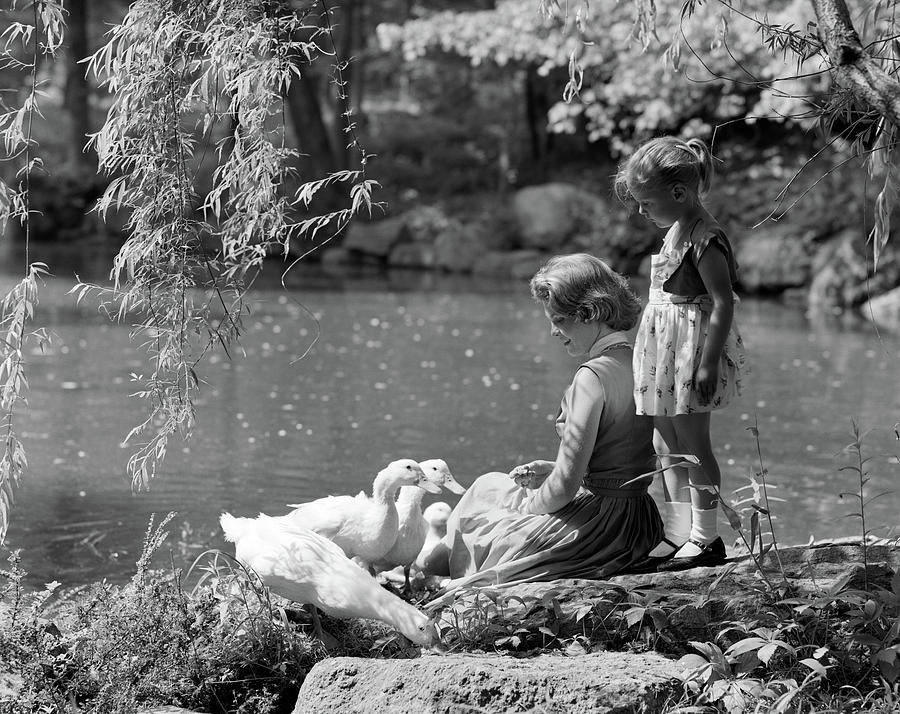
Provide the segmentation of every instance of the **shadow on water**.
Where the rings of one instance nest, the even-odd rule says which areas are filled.
[[[194,554],[210,546],[226,548],[216,523],[222,510],[242,515],[285,513],[288,503],[371,488],[372,477],[391,459],[444,457],[463,486],[488,470],[506,471],[525,460],[555,456],[553,421],[561,394],[577,365],[550,336],[543,313],[530,298],[526,281],[485,279],[412,270],[338,269],[317,265],[298,265],[279,285],[283,262],[271,259],[253,289],[253,306],[239,350],[231,361],[217,353],[202,364],[196,428],[190,441],[172,440],[164,467],[147,492],[133,494],[123,469],[130,451],[120,445],[128,430],[143,419],[145,405],[128,395],[137,389],[132,376],[148,373],[146,357],[129,338],[130,325],[111,323],[89,305],[74,306],[69,291],[76,279],[105,280],[112,255],[106,246],[38,246],[29,258],[48,262],[54,275],[42,289],[36,321],[56,334],[50,346],[28,354],[28,406],[15,416],[17,429],[28,452],[29,467],[18,489],[7,546],[23,549],[23,562],[34,584],[56,579],[71,585],[101,578],[121,580],[131,576],[150,514],[178,511],[169,541],[175,563],[186,568]],[[900,497],[895,489],[897,443],[891,427],[900,419],[898,338],[876,334],[866,322],[809,318],[799,306],[746,297],[737,314],[754,368],[741,400],[713,417],[713,434],[727,495],[758,468],[755,442],[746,428],[758,421],[769,477],[787,503],[775,505],[780,540],[787,543],[857,533],[853,504],[837,495],[853,488],[840,447],[849,442],[850,417],[872,431],[867,444],[873,490],[892,492],[874,503],[868,521],[881,536],[897,526]],[[18,245],[2,263],[6,282],[25,260]],[[304,360],[296,360],[319,330],[319,339]]]

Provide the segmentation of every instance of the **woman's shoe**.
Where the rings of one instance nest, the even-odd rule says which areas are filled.
[[[725,547],[721,537],[718,537],[706,545],[690,538],[687,542],[692,543],[701,549],[701,552],[693,556],[678,558],[672,557],[656,567],[659,572],[670,572],[699,567],[711,567],[723,564],[726,559]]]
[[[640,574],[656,572],[658,566],[671,560],[681,547],[664,536],[660,542],[664,542],[673,548],[670,554],[659,556],[645,556],[626,569],[622,574]]]

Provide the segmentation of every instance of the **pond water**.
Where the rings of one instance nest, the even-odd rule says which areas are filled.
[[[16,415],[16,426],[28,452],[29,467],[18,489],[6,546],[19,549],[32,585],[55,580],[71,586],[102,578],[121,581],[131,577],[150,515],[176,511],[165,556],[185,567],[208,546],[229,549],[218,532],[217,517],[224,509],[238,515],[285,513],[287,503],[368,489],[376,472],[396,457],[444,458],[464,486],[485,470],[506,470],[525,460],[554,457],[556,441],[552,422],[562,392],[577,364],[550,335],[544,317],[521,281],[479,280],[406,271],[376,276],[329,275],[316,268],[289,274],[287,291],[273,279],[255,289],[240,353],[213,356],[200,372],[204,380],[195,432],[188,442],[173,442],[161,472],[146,492],[134,493],[124,471],[129,451],[120,444],[127,431],[143,419],[144,404],[128,395],[136,389],[129,375],[147,371],[143,354],[129,341],[129,325],[110,323],[90,305],[75,306],[67,291],[76,283],[70,263],[45,283],[34,323],[53,330],[52,344],[29,354],[28,406]],[[855,500],[840,493],[858,488],[848,455],[840,452],[851,440],[851,418],[866,432],[870,495],[889,491],[867,507],[867,526],[879,536],[893,535],[900,520],[900,470],[894,425],[900,418],[900,340],[861,323],[810,320],[801,307],[745,297],[737,313],[754,371],[741,402],[713,416],[713,435],[723,471],[725,494],[745,485],[758,466],[757,442],[747,427],[759,424],[761,454],[781,503],[774,504],[778,541],[787,544],[860,533]],[[13,279],[9,271],[1,281],[4,293]]]

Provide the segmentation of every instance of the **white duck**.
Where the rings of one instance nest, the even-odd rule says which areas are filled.
[[[256,518],[238,518],[224,512],[219,519],[226,539],[235,543],[235,557],[240,562],[257,573],[263,582],[275,593],[294,602],[312,605],[315,633],[322,640],[323,634],[315,607],[332,616],[343,618],[359,617],[375,619],[388,623],[420,646],[433,644],[437,638],[436,628],[427,616],[416,608],[383,588],[365,571],[350,560],[336,544],[308,529],[292,528],[281,520],[261,514]]]
[[[404,486],[400,488],[396,503],[399,521],[397,538],[391,549],[374,565],[376,570],[389,570],[399,566],[403,567],[404,585],[408,590],[410,584],[409,577],[410,568],[424,544],[428,530],[428,524],[423,517],[421,503],[426,491],[416,486]]]
[[[444,537],[447,531],[447,521],[452,511],[451,505],[440,501],[431,504],[424,510],[423,517],[428,525],[428,531],[422,547],[415,560],[415,565],[420,569],[424,569],[424,565],[428,556],[434,548]]]
[[[422,549],[429,530],[429,524],[424,517],[421,506],[424,493],[419,487],[402,487],[399,492],[397,503],[399,523],[397,540],[392,548],[376,565],[376,569],[388,570],[400,565],[403,569],[404,587],[409,589],[410,583],[409,575],[411,567]],[[455,480],[446,462],[440,458],[418,462],[429,481],[459,494],[467,490]]]
[[[310,529],[332,541],[340,547],[348,557],[370,564],[384,556],[392,547],[396,540],[399,526],[399,518],[395,500],[397,492],[402,486],[418,486],[432,493],[440,493],[440,488],[426,479],[425,474],[417,462],[411,459],[401,459],[391,463],[376,475],[373,484],[373,493],[371,499],[362,492],[356,496],[345,495],[324,497],[304,504],[287,504],[295,510],[278,518],[290,527]]]
[[[450,470],[448,465],[445,460],[436,458],[419,462],[419,465],[433,483],[435,483],[457,495],[465,494],[466,488],[457,482]]]

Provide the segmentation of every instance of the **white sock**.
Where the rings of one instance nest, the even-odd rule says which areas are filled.
[[[690,536],[692,521],[692,511],[690,503],[670,502],[665,502],[660,510],[664,526],[664,536],[678,547],[682,545]],[[671,554],[672,546],[664,540],[648,553],[650,557],[659,557]]]
[[[700,509],[691,507],[692,520],[690,532],[690,540],[705,544],[709,544],[718,537],[717,524],[718,509],[714,507],[709,509]],[[692,557],[698,555],[702,552],[698,546],[690,542],[686,542],[679,550],[676,557]]]

